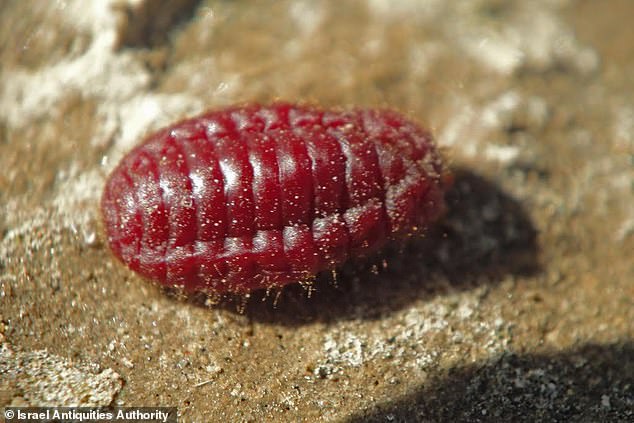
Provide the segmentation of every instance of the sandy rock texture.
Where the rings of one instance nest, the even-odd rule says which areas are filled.
[[[7,0],[0,3],[0,347],[0,405],[158,405],[178,407],[181,421],[633,421],[634,413],[634,96],[633,3],[628,0],[343,1],[319,0],[245,2],[136,0],[68,1]],[[285,289],[278,297],[254,294],[239,313],[239,298],[211,305],[205,298],[182,299],[141,279],[112,258],[105,242],[98,205],[105,178],[121,157],[149,131],[204,110],[247,101],[269,102],[277,99],[314,102],[323,106],[390,107],[432,129],[455,175],[447,216],[425,236],[364,263],[355,263],[317,281],[310,293],[299,285]]]

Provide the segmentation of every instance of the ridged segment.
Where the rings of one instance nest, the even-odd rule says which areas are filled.
[[[311,171],[313,187],[314,217],[316,218],[329,216],[342,211],[347,200],[346,165],[346,161],[338,141],[335,137],[327,133],[312,131],[302,133],[311,161]]]
[[[182,286],[188,291],[245,292],[312,278],[319,272],[337,267],[350,258],[368,255],[384,245],[390,239],[409,234],[437,217],[443,208],[440,174],[442,166],[428,133],[395,113],[378,111],[324,111],[314,108],[277,104],[270,107],[252,105],[208,113],[172,126],[154,134],[122,160],[107,182],[101,203],[112,251],[132,268],[145,276],[171,286]]]
[[[253,225],[258,229],[263,230],[279,228],[283,226],[282,205],[282,196],[279,175],[278,163],[275,139],[265,134],[253,134],[247,139],[250,161],[253,171],[253,183],[252,187],[253,191],[254,211],[255,215]]]
[[[118,172],[114,172],[104,190],[102,205],[104,220],[109,233],[109,241],[114,253],[132,267],[138,268],[139,262],[140,243],[143,233],[143,225],[141,213],[138,207],[138,201],[134,184],[125,167],[121,167]]]
[[[307,151],[306,144],[300,137],[289,131],[281,131],[273,136],[276,141],[277,161],[279,176],[283,222],[283,226],[292,226],[300,224],[308,225],[312,220],[314,215],[313,202],[313,178],[311,172],[311,161]]]
[[[137,194],[137,206],[141,216],[143,230],[139,246],[139,272],[148,277],[164,280],[166,275],[166,268],[165,259],[167,252],[167,243],[169,231],[169,222],[163,199],[163,194],[159,183],[160,179],[157,162],[148,144],[144,149],[140,150],[128,170]]]
[[[251,186],[253,182],[253,175],[246,146],[242,139],[231,137],[222,137],[216,141],[215,151],[218,157],[223,178],[227,219],[227,227],[226,236],[235,237],[252,233],[254,216],[254,211]]]
[[[215,144],[203,138],[193,138],[183,142],[186,152],[192,189],[192,197],[197,214],[197,231],[196,240],[205,241],[224,238],[227,232],[228,223],[224,185],[224,178],[215,148]]]

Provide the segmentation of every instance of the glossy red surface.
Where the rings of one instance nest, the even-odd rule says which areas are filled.
[[[102,199],[102,210],[110,246],[115,255],[141,275],[169,286],[182,286],[187,291],[230,292],[243,293],[313,278],[319,272],[335,268],[350,258],[365,256],[377,250],[387,242],[419,231],[439,216],[443,209],[442,164],[428,132],[396,113],[378,110],[329,111],[307,106],[279,103],[267,107],[254,105],[214,111],[180,122],[151,135],[139,146],[126,155],[107,180]]]

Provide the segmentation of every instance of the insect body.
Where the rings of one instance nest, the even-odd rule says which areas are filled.
[[[140,145],[125,156],[107,180],[101,204],[110,247],[116,256],[141,275],[169,286],[183,287],[187,291],[245,293],[313,278],[319,272],[334,269],[350,258],[362,257],[374,252],[391,240],[405,237],[422,229],[438,217],[443,210],[442,164],[429,133],[398,114],[381,110],[334,111],[282,103],[269,106],[250,105],[214,111],[180,122],[151,135]]]

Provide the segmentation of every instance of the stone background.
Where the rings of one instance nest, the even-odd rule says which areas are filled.
[[[628,0],[499,0],[239,1],[149,0],[79,1],[4,0],[0,5],[0,366],[0,405],[177,405],[182,421],[499,421],[503,420],[630,421],[634,418],[634,58],[634,3]],[[314,102],[326,106],[379,106],[400,110],[433,130],[457,178],[449,197],[450,214],[424,238],[366,263],[349,265],[333,280],[318,281],[310,299],[300,286],[284,289],[275,307],[273,298],[254,295],[240,314],[238,300],[208,306],[202,298],[179,299],[144,281],[115,261],[106,246],[97,205],[106,175],[146,132],[206,109],[247,101],[267,102],[277,99]]]

